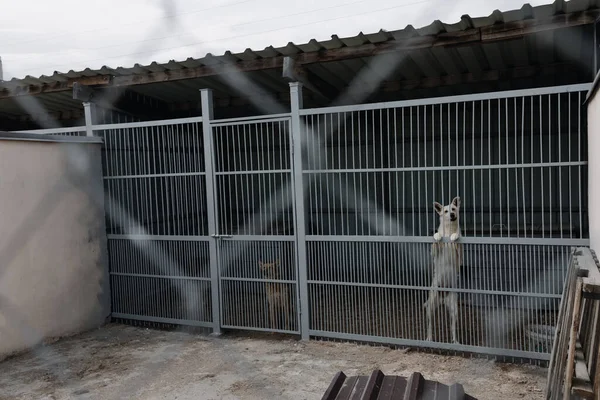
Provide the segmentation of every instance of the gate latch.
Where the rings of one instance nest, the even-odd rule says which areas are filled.
[[[233,238],[233,235],[226,235],[218,234],[215,234],[211,235],[211,237],[216,238]]]

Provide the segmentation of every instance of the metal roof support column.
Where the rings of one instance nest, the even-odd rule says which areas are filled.
[[[85,123],[86,132],[86,136],[90,137],[94,136],[93,131],[92,125],[94,125],[93,116],[95,114],[92,109],[96,106],[93,103],[89,102],[83,102],[84,111]]]
[[[220,308],[220,303],[219,288],[220,290],[217,238],[217,216],[218,211],[214,188],[215,184],[214,179],[215,175],[214,172],[215,164],[213,158],[214,151],[213,136],[211,121],[213,118],[213,98],[211,89],[201,89],[202,128],[203,132],[203,147],[205,162],[206,196],[208,227],[208,233],[212,238],[209,242],[210,272],[211,276],[211,299],[213,330],[212,335],[221,335]]]
[[[303,150],[301,122],[299,110],[303,108],[302,84],[298,82],[291,82],[290,85],[292,149],[293,155],[293,172],[295,207],[295,220],[297,274],[299,305],[301,340],[309,340],[309,305],[307,275],[307,260],[306,233],[305,231],[306,223],[304,203],[304,186],[302,158]]]

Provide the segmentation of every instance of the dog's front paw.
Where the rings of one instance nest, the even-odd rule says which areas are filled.
[[[432,341],[432,336],[430,336],[428,335],[425,340],[428,341]]]
[[[438,242],[442,239],[442,235],[438,232],[436,232],[433,236],[434,240],[437,242]]]
[[[453,233],[450,238],[451,241],[454,242],[458,240],[459,236],[457,233]]]

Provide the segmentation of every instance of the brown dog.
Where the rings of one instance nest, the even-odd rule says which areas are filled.
[[[290,317],[289,294],[288,287],[286,283],[265,282],[269,312],[270,328],[274,329],[289,330],[291,321]],[[266,263],[259,260],[259,266],[264,278],[271,280],[281,280],[280,262],[277,258],[276,262]]]

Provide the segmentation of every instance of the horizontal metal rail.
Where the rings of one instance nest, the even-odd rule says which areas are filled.
[[[221,276],[220,279],[225,281],[250,282],[273,283],[290,284],[294,284],[294,285],[298,282],[295,280],[279,280],[271,279],[257,278],[239,277]]]
[[[100,124],[92,125],[92,130],[95,131],[115,130],[117,129],[122,130],[138,128],[146,128],[163,126],[174,125],[188,124],[193,123],[199,123],[203,121],[202,117],[191,117],[187,118],[184,118],[154,121],[132,122],[122,123]]]
[[[292,171],[289,169],[280,169],[278,170],[257,170],[235,171],[221,171],[213,173],[217,176],[224,176],[245,175],[257,175],[278,174],[289,173]]]
[[[227,237],[221,237],[223,240],[228,241],[262,241],[285,242],[290,242],[295,241],[295,235],[237,235],[233,234],[231,235],[227,235]]]
[[[587,91],[591,89],[593,83],[586,83],[584,84],[568,85],[551,87],[483,93],[470,95],[464,95],[397,101],[355,105],[326,107],[306,109],[300,109],[300,115],[312,115],[375,110],[391,108],[399,108],[415,106],[455,103],[478,101],[483,101],[499,99],[524,97]]]
[[[271,122],[275,119],[284,120],[289,120],[291,117],[291,113],[281,113],[277,114],[263,115],[258,116],[240,117],[220,119],[211,120],[211,126],[222,126],[227,123],[234,122],[244,124],[247,122],[252,122],[256,123],[265,122]]]
[[[537,298],[541,298],[560,299],[562,295],[558,294],[530,292],[516,292],[492,290],[480,289],[439,287],[434,289],[440,292],[449,292],[475,294],[508,296]],[[357,282],[331,281],[315,280],[308,280],[308,284],[337,286],[358,287],[380,288],[387,289],[396,289],[422,291],[427,291],[432,290],[432,286],[401,285]]]
[[[234,325],[222,324],[221,327],[227,329],[242,329],[248,331],[268,332],[288,334],[298,334],[299,330],[287,330],[271,328],[264,328],[248,326],[240,326]]]
[[[185,173],[173,173],[151,174],[125,175],[103,176],[104,180],[128,179],[133,179],[154,178],[173,177],[196,176],[204,176],[206,172],[187,172]]]
[[[466,237],[462,236],[457,242],[467,244],[486,244],[509,245],[528,245],[551,246],[589,246],[590,240],[586,238],[582,239],[562,238],[536,238],[514,237]],[[398,243],[434,243],[433,236],[357,236],[350,236],[334,235],[330,236],[322,235],[307,235],[305,240],[313,242],[375,242]],[[449,238],[443,238],[441,242],[449,242]]]
[[[16,131],[19,133],[43,134],[48,134],[71,133],[77,132],[86,133],[86,126],[78,126],[76,127],[72,127],[52,128],[46,129],[26,130],[22,130]]]
[[[139,315],[122,313],[114,313],[114,311],[111,315],[112,318],[117,318],[150,322],[163,323],[168,324],[199,327],[212,328],[213,326],[212,322],[208,322],[192,320],[181,319],[167,318]]]
[[[205,281],[209,281],[212,279],[209,277],[205,277],[183,276],[175,276],[165,275],[147,274],[131,273],[117,272],[111,271],[109,275],[134,277],[147,278],[165,279],[176,280],[188,280]]]
[[[242,118],[223,120],[211,121],[211,127],[237,126],[245,126],[259,124],[267,122],[289,122],[290,118],[289,114],[275,114],[273,115],[264,116],[253,118]]]
[[[583,166],[588,165],[588,161],[572,161],[570,162],[547,162],[516,164],[498,164],[486,165],[482,164],[464,165],[440,166],[421,166],[409,167],[387,168],[373,168],[351,169],[320,169],[316,170],[312,169],[303,170],[303,173],[308,174],[356,173],[368,173],[391,172],[412,172],[435,171],[442,171],[485,170],[500,170],[526,168],[537,168],[564,167]]]
[[[155,235],[133,234],[107,234],[107,238],[110,240],[126,240],[149,241],[208,241],[212,238],[208,236],[196,236],[174,235]]]
[[[550,354],[526,351],[514,350],[480,346],[474,346],[439,342],[435,342],[387,337],[364,335],[317,330],[309,330],[311,336],[324,337],[345,340],[358,341],[406,346],[448,350],[453,351],[474,353],[495,356],[500,356],[520,358],[526,358],[546,361],[550,359]]]

